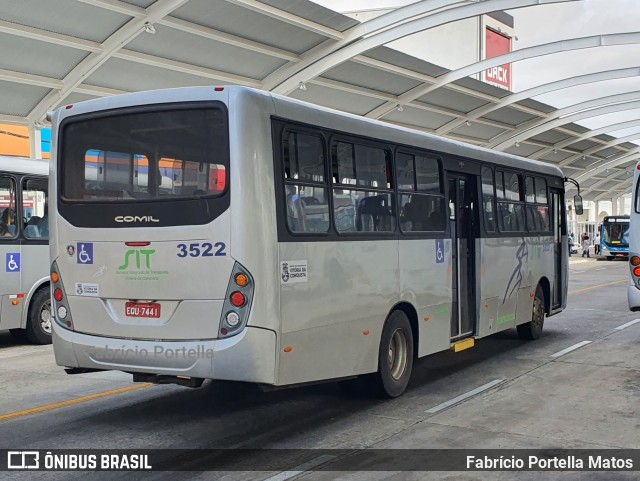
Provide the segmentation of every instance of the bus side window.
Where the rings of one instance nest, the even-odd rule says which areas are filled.
[[[293,233],[328,233],[330,223],[327,180],[325,176],[324,153],[324,145],[321,137],[300,132],[285,132],[282,145],[283,172],[286,204],[287,224],[289,231]]]
[[[0,196],[4,199],[0,201],[0,238],[13,238],[17,236],[16,221],[15,215],[16,211],[16,190],[14,182],[11,178],[5,177],[0,177]]]
[[[23,228],[24,236],[28,239],[48,238],[49,230],[48,207],[47,203],[48,197],[48,186],[46,180],[36,179],[31,178],[23,180],[22,187],[22,209],[25,217],[23,220],[24,224]]]

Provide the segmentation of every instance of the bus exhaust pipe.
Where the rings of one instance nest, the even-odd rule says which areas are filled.
[[[175,384],[186,387],[195,388],[200,388],[205,380],[202,378],[196,378],[184,376],[161,375],[144,373],[133,373],[133,382],[143,382],[157,384]]]

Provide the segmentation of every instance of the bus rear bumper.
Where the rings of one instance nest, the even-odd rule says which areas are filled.
[[[242,333],[227,339],[184,341],[157,341],[108,338],[74,332],[53,324],[53,340],[56,363],[61,366],[76,368],[107,370],[116,370],[128,372],[211,379],[275,384],[276,362],[276,334],[272,331],[248,326]]]

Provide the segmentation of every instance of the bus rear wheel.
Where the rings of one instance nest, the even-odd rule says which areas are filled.
[[[395,398],[399,396],[405,391],[411,375],[414,353],[413,334],[409,320],[404,312],[397,310],[390,315],[384,327],[381,338],[379,353],[378,372],[371,376],[370,380],[373,393],[381,397]]]
[[[528,340],[535,340],[540,338],[542,334],[544,324],[545,312],[545,302],[543,290],[539,284],[536,289],[535,296],[533,301],[531,321],[517,326],[517,331],[520,338]]]
[[[50,344],[52,341],[51,328],[52,330],[52,311],[50,293],[48,286],[40,289],[33,296],[30,304],[25,334],[29,342],[36,344]]]

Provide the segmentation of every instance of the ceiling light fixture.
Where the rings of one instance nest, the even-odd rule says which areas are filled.
[[[404,110],[402,105],[399,104],[397,107],[397,109],[400,113],[401,112]]]
[[[515,142],[515,147],[520,147],[520,143],[519,142]]]
[[[466,120],[465,123],[465,124],[468,128],[471,124],[469,120]]]
[[[553,150],[553,154],[557,154],[557,149],[554,148]]]
[[[156,30],[154,26],[148,22],[145,22],[145,24],[143,26],[144,31],[147,33],[151,34],[155,34],[156,32]]]
[[[299,89],[302,91],[307,91],[307,87],[305,82],[300,82],[299,85]]]

